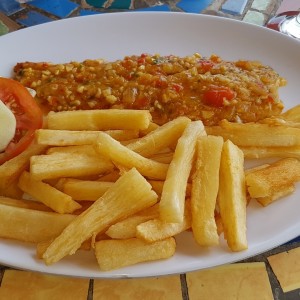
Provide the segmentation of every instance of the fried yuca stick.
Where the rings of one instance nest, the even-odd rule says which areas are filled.
[[[175,150],[173,158],[170,164],[164,186],[162,192],[160,204],[160,217],[162,221],[173,223],[182,223],[184,215],[184,207],[188,177],[189,177],[192,166],[192,162],[194,157],[196,142],[199,137],[207,134],[206,133],[202,121],[193,121],[188,125],[179,139]]]
[[[252,198],[271,197],[268,199],[273,200],[268,202],[264,204],[268,204],[283,195],[288,194],[293,191],[293,186],[295,182],[300,180],[300,161],[295,158],[284,158],[262,168],[255,170],[246,174],[246,182],[249,194]],[[271,198],[276,195],[278,197]]]
[[[223,138],[218,136],[207,136],[205,137],[201,137],[197,140],[195,171],[193,175],[192,186],[191,206],[192,216],[192,228],[194,237],[197,243],[202,246],[211,246],[219,244],[219,236],[217,231],[217,227],[215,219],[215,215],[216,201],[219,188],[219,173],[221,156],[223,144]]]
[[[145,136],[132,143],[127,145],[128,148],[136,152],[145,157],[149,157],[154,154],[158,153],[161,150],[169,146],[174,144],[179,138],[182,134],[187,125],[192,121],[186,117],[179,117],[169,122],[168,122]]]
[[[101,110],[84,110],[72,111],[50,112],[47,117],[47,123],[48,129],[71,130],[108,130],[119,129],[142,130],[147,129],[152,119],[150,112],[147,110],[140,110],[105,109]]]
[[[65,256],[74,254],[83,242],[94,235],[105,231],[111,225],[121,219],[128,217],[128,216],[153,205],[157,202],[157,197],[156,192],[152,191],[151,186],[139,172],[134,168],[123,174],[108,191],[83,213],[75,218],[51,244],[44,253],[43,258],[47,265],[57,262]]]
[[[66,194],[70,196],[75,200],[88,201],[95,201],[101,197],[107,190],[109,188],[113,185],[113,182],[108,182],[92,180],[82,180],[70,178],[64,178],[61,183],[58,183],[60,187],[61,190]]]
[[[178,222],[174,223],[165,222],[157,218],[150,220],[140,224],[136,228],[136,237],[144,240],[148,242],[153,242],[165,239],[176,235],[190,228],[191,226],[191,211],[190,202],[188,199],[186,202],[184,216],[182,222]]]
[[[296,122],[300,122],[300,105],[297,105],[288,110],[280,115],[279,116],[279,117],[284,119],[285,120]]]
[[[143,175],[149,177],[153,179],[165,179],[169,165],[157,162],[144,157],[123,145],[119,142],[115,140],[105,133],[101,132],[98,136],[95,146],[96,151],[102,156],[113,161],[116,165],[120,165],[128,169],[134,167]]]
[[[60,214],[53,212],[48,212],[0,204],[0,237],[27,242],[38,243],[42,241],[51,239],[59,235],[62,231],[75,217],[75,215],[65,214]]]
[[[45,211],[53,211],[52,209],[40,202],[36,201],[20,199],[16,199],[8,197],[4,197],[0,196],[0,204],[2,204],[17,207],[30,209],[34,210]]]
[[[108,229],[105,233],[108,236],[114,239],[125,239],[132,238],[136,237],[136,229],[137,225],[152,219],[160,217],[159,216],[159,208],[158,204],[157,204],[152,207],[148,208],[128,217],[128,218],[125,219],[110,226]]]
[[[176,247],[176,243],[174,238],[170,238],[152,243],[148,243],[142,240],[131,238],[133,239],[119,240],[104,240],[100,241],[95,244],[95,252],[98,263],[101,270],[106,271],[119,268],[138,263],[143,262],[156,260],[169,258],[174,255]]]
[[[247,249],[246,222],[246,205],[247,207],[246,193],[244,169],[244,159],[243,152],[228,139],[224,144],[222,152],[220,168],[220,179],[218,200],[219,208],[223,226],[224,236],[230,249],[233,251],[239,251]]]
[[[60,178],[61,177],[81,177],[85,176],[96,175],[110,171],[114,168],[113,164],[107,160],[101,157],[94,155],[94,156],[83,153],[75,153],[75,152],[70,155],[70,153],[60,153],[56,152],[48,155],[36,155],[31,157],[30,162],[30,171],[34,178],[39,180]]]
[[[0,194],[4,196],[6,191],[12,183],[17,180],[20,175],[29,165],[29,161],[31,156],[36,155],[43,153],[46,149],[47,147],[43,145],[32,144],[25,150],[22,153],[15,157],[7,161],[3,164],[0,167]]]
[[[300,146],[290,146],[286,147],[282,146],[284,147],[240,147],[244,154],[245,158],[255,159],[262,158],[267,158],[276,157],[280,158],[287,157],[292,157],[300,159]]]
[[[276,125],[265,124],[255,123],[247,123],[243,124],[237,123],[232,123],[226,120],[222,120],[220,123],[220,126],[214,126],[206,128],[208,134],[222,136],[225,140],[230,139],[235,145],[245,147],[279,147],[296,146],[300,146],[300,128]]]
[[[38,180],[35,180],[29,172],[25,171],[21,175],[19,179],[19,187],[26,193],[30,195],[37,200],[43,203],[55,211],[62,214],[68,213],[72,213],[77,209],[81,208],[81,205],[72,199],[72,197],[60,191],[48,184]]]
[[[82,131],[62,130],[40,129],[35,132],[36,142],[41,145],[59,146],[82,145],[93,144],[95,139],[96,139],[99,131]],[[111,130],[105,132],[119,141],[124,140],[128,140],[138,138],[139,133],[138,130]]]

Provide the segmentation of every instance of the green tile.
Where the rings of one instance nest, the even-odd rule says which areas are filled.
[[[0,36],[5,34],[9,32],[9,30],[7,26],[0,20]]]

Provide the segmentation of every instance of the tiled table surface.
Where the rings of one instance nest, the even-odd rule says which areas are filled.
[[[300,10],[300,0],[197,0],[158,1],[152,0],[107,0],[36,0],[30,1],[0,0],[0,35],[31,26],[64,18],[93,14],[108,13],[119,11],[137,10],[148,11],[170,11],[209,14],[223,16],[248,22],[263,26],[275,13],[291,10]],[[152,278],[139,280],[135,279],[119,281],[112,280],[59,278],[58,282],[64,282],[60,290],[55,282],[55,278],[29,272],[18,272],[0,265],[0,279],[2,283],[0,290],[0,299],[49,299],[142,299],[210,299],[214,300],[225,299],[244,299],[235,294],[230,298],[225,292],[224,297],[214,296],[200,298],[194,281],[203,275],[200,271],[191,273],[159,278]],[[270,289],[269,298],[264,296],[256,298],[251,298],[251,293],[246,293],[251,299],[280,299],[293,300],[300,299],[300,288],[288,292],[283,291],[277,272],[270,263],[270,257],[279,254],[285,254],[300,249],[300,237],[275,249],[243,261],[244,266],[254,266],[258,261],[266,272]],[[66,288],[75,290],[76,296],[69,298],[64,297]],[[292,274],[300,273],[300,265],[295,262]],[[53,290],[48,284],[52,279],[57,288],[56,294],[53,294]],[[23,283],[23,288],[17,287],[15,281],[20,276],[19,281]],[[45,291],[39,289],[38,281],[44,287]],[[122,289],[122,298],[115,290]],[[250,290],[254,291],[257,285],[250,286]],[[300,282],[296,283],[296,287],[300,287]],[[248,272],[243,269],[244,275]],[[221,288],[217,285],[216,290]],[[226,270],[233,274],[231,270]]]

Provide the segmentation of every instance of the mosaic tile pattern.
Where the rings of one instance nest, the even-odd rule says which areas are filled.
[[[239,15],[243,14],[245,8],[247,3],[248,3],[248,0],[227,0],[222,6],[222,11],[228,13],[235,15]]]
[[[281,1],[277,0],[172,0],[167,1],[149,0],[0,0],[0,13],[8,16],[13,23],[1,25],[1,29],[0,34],[4,34],[13,30],[17,27],[28,27],[59,19],[79,16],[83,16],[108,12],[125,11],[163,11],[167,12],[171,11],[178,12],[196,13],[216,15],[240,20],[260,25],[264,25],[272,16],[280,5],[285,9],[288,5],[292,5],[294,11],[296,6],[300,8],[300,4],[296,4],[299,0],[285,0]],[[0,14],[0,20],[2,19]]]

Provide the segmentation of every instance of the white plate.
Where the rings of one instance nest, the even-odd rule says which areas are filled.
[[[286,36],[264,28],[232,20],[209,16],[178,13],[116,13],[73,18],[24,29],[0,37],[0,76],[10,76],[12,68],[18,62],[27,61],[41,61],[64,62],[89,58],[103,58],[110,60],[121,58],[125,55],[147,53],[186,55],[198,52],[204,55],[215,53],[228,60],[253,59],[270,65],[288,80],[288,86],[281,89],[280,94],[287,108],[299,104],[300,43]],[[205,249],[198,247],[189,233],[184,233],[177,237],[178,246],[175,256],[171,259],[137,265],[110,272],[101,272],[92,253],[78,251],[75,255],[65,258],[55,265],[47,267],[40,261],[35,259],[35,250],[32,246],[12,241],[0,240],[0,263],[20,268],[50,273],[84,277],[105,278],[154,276],[185,272],[237,261],[260,253],[284,243],[300,234],[299,201],[300,192],[299,187],[293,195],[275,203],[266,208],[262,208],[253,201],[248,209],[248,230],[249,250],[237,253],[230,252],[223,240],[220,247]]]

